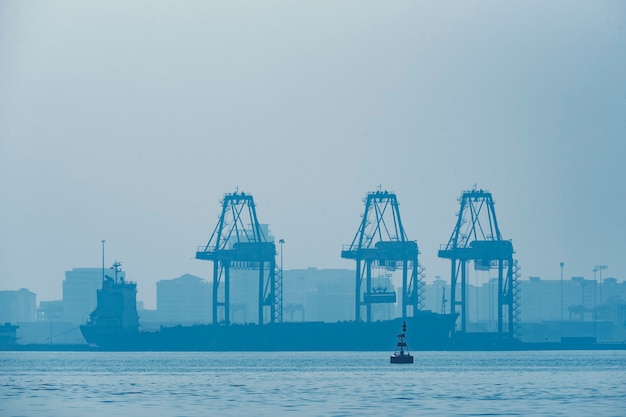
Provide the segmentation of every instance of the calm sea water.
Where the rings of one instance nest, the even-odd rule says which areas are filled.
[[[224,353],[106,353],[82,352],[0,352],[0,416],[196,416],[416,416],[481,416],[488,415],[541,416],[626,416],[626,351],[554,351],[550,352],[413,352],[417,362],[412,365],[391,365],[386,352]]]

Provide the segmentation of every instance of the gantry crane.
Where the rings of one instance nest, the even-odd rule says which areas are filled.
[[[418,246],[416,242],[408,240],[401,221],[398,201],[394,192],[378,191],[368,193],[365,200],[365,209],[360,226],[351,244],[344,248],[341,254],[342,258],[356,260],[355,320],[361,321],[361,307],[365,304],[367,323],[372,320],[372,304],[381,303],[396,303],[396,292],[384,291],[372,289],[372,266],[379,266],[391,269],[402,268],[402,317],[407,318],[407,308],[414,317],[420,307],[419,298],[420,279],[418,260]],[[361,295],[362,281],[366,281],[364,293]]]
[[[259,273],[258,312],[258,324],[264,324],[264,307],[268,307],[270,311],[270,321],[273,323],[282,318],[282,284],[280,280],[281,274],[276,275],[276,249],[273,241],[268,241],[261,228],[257,218],[253,196],[240,191],[230,194],[226,194],[222,201],[222,211],[217,224],[207,244],[196,251],[196,259],[213,261],[213,294],[212,315],[214,324],[219,323],[218,313],[219,308],[223,308],[223,323],[230,324],[230,270],[235,262],[250,269],[258,269]],[[220,290],[223,278],[223,288]]]
[[[463,192],[460,198],[460,207],[456,225],[447,244],[442,246],[438,253],[439,257],[451,260],[451,284],[450,297],[452,313],[459,312],[461,316],[461,332],[467,332],[467,262],[474,261],[474,269],[479,270],[498,269],[497,304],[498,332],[501,335],[507,334],[513,337],[516,330],[516,321],[518,314],[518,265],[513,259],[514,248],[511,241],[503,239],[498,226],[492,195],[489,191],[475,189]],[[460,288],[457,288],[460,275]]]

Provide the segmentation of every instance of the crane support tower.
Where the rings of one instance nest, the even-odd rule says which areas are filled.
[[[224,324],[230,324],[230,269],[235,265],[243,266],[249,269],[259,270],[258,317],[258,322],[261,326],[264,322],[264,310],[267,306],[270,311],[270,320],[273,324],[282,317],[282,313],[278,307],[282,305],[282,285],[279,273],[278,280],[276,274],[276,249],[273,241],[268,241],[262,230],[257,218],[253,197],[249,194],[235,192],[231,194],[226,194],[221,202],[222,210],[218,222],[207,244],[198,248],[195,259],[213,261],[213,294],[212,315],[214,324],[220,323],[218,312],[222,308]]]
[[[402,318],[406,318],[408,309],[415,316],[419,308],[419,278],[424,274],[418,274],[418,246],[416,241],[409,241],[402,225],[398,202],[395,193],[380,190],[368,193],[365,200],[365,209],[360,226],[351,244],[344,247],[341,254],[342,258],[356,260],[355,321],[361,321],[361,307],[366,306],[367,322],[372,320],[372,304],[381,303],[396,303],[396,295],[394,291],[372,290],[372,266],[384,267],[391,270],[402,269]],[[361,290],[364,279],[366,283],[363,295]]]
[[[511,240],[503,240],[498,226],[491,192],[474,189],[470,191],[465,191],[460,198],[460,207],[456,225],[447,244],[442,245],[438,253],[439,258],[451,259],[451,282],[450,297],[452,313],[459,312],[461,317],[461,331],[466,334],[467,328],[467,309],[468,279],[467,262],[474,261],[474,269],[479,270],[497,269],[498,274],[497,283],[497,331],[499,335],[514,337],[516,330],[515,320],[518,316],[516,303],[518,302],[516,281],[519,274],[513,274],[517,264],[513,259],[514,250]]]

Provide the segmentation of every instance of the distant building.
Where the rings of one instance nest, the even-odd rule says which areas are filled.
[[[157,300],[156,317],[161,323],[168,324],[178,324],[209,323],[211,320],[211,301],[212,285],[202,278],[189,274],[185,274],[178,278],[169,280],[162,280],[157,283]]]
[[[521,330],[520,335],[524,341],[559,341],[561,337],[594,336],[600,341],[621,340],[626,336],[626,322],[623,315],[626,310],[626,282],[619,283],[615,278],[605,278],[602,282],[582,277],[574,277],[564,280],[544,280],[539,277],[531,277],[519,281],[520,297],[519,301]],[[467,332],[497,332],[497,283],[497,278],[476,275],[467,285]],[[445,288],[446,299],[449,299],[449,283],[442,280],[437,280],[425,286],[425,309],[441,312],[443,288]],[[448,314],[451,310],[451,304],[448,300],[445,307]],[[457,295],[460,299],[460,284],[457,288]]]
[[[429,310],[438,313],[451,313],[451,303],[449,302],[450,294],[450,285],[444,280],[437,276],[433,283],[425,285],[424,290],[424,310]]]
[[[256,267],[252,268],[247,266],[246,262],[233,262],[230,271],[230,323],[258,323],[259,274],[259,270]],[[267,279],[267,270],[264,277]]]
[[[564,280],[562,284],[560,280],[542,280],[538,277],[529,277],[529,279],[520,281],[522,322],[535,322],[553,320],[570,320],[576,318],[573,312],[577,310],[573,307],[584,305],[588,307],[593,307],[593,291],[597,288],[592,280],[586,280],[581,277],[575,277],[569,280]]]
[[[310,268],[306,269],[285,270],[283,280],[283,306],[284,310],[283,321],[321,321],[332,322],[348,320],[354,320],[355,314],[354,310],[355,294],[354,271],[345,269],[325,269]]]
[[[10,290],[0,291],[0,323],[14,323],[37,322],[36,295],[27,289],[23,288],[19,290]]]
[[[63,319],[63,300],[55,300],[53,301],[42,301],[39,303],[38,314],[38,321],[51,321],[55,320],[58,321]]]
[[[75,268],[70,271],[65,271],[65,279],[63,282],[63,317],[64,321],[76,324],[81,324],[87,321],[91,312],[93,312],[97,305],[97,290],[102,289],[103,271],[101,268]],[[123,270],[118,273],[118,279],[126,275]],[[105,275],[112,275],[109,269],[104,271]]]
[[[79,344],[84,342],[78,326],[63,320],[63,300],[56,300],[54,301],[40,301],[35,313],[36,319],[25,323],[19,323],[19,327],[17,330],[18,344],[22,345],[25,344]],[[0,306],[2,305],[2,301],[0,301]]]

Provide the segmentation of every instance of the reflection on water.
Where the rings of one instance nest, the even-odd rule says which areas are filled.
[[[0,416],[95,416],[128,415],[193,416],[218,415],[223,416],[296,415],[301,416],[376,415],[518,415],[569,416],[573,415],[622,416],[626,387],[622,380],[626,370],[626,351],[552,351],[548,352],[419,352],[414,365],[391,365],[387,354],[378,352],[217,353],[211,352],[169,353],[0,352]]]

